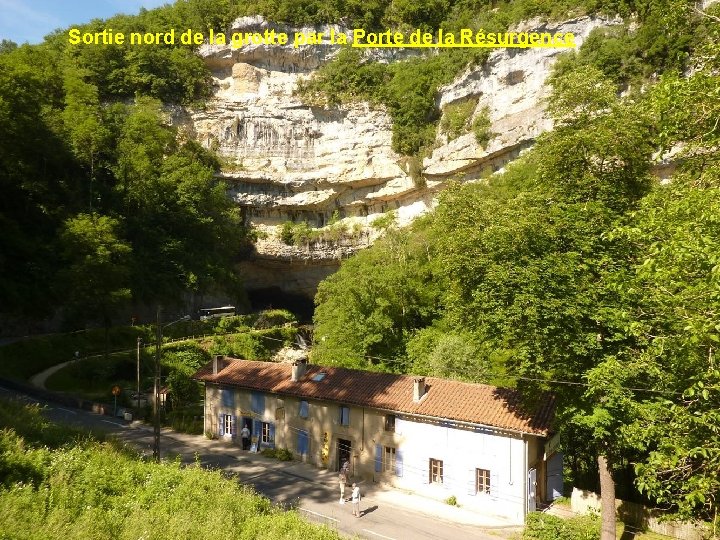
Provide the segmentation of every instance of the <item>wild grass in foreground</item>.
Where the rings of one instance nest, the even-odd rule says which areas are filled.
[[[196,466],[182,467],[179,462],[157,464],[141,460],[114,444],[66,430],[43,419],[38,408],[1,400],[0,406],[0,539],[13,539],[175,539],[339,539],[338,534],[326,528],[306,522],[295,512],[282,511],[250,489],[222,476],[221,471],[207,471]]]

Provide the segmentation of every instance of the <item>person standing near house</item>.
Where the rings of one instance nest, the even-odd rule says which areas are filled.
[[[360,518],[360,509],[359,507],[361,498],[359,486],[355,483],[353,483],[352,486],[351,500],[352,504],[352,513],[356,518]]]
[[[347,476],[345,470],[341,469],[338,477],[339,481],[340,491],[340,499],[339,503],[344,505],[345,501],[345,489],[347,481]]]
[[[250,431],[245,423],[241,431],[242,449],[245,450],[249,450],[250,446]]]

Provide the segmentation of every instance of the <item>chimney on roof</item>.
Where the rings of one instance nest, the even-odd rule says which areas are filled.
[[[291,382],[298,382],[306,372],[307,364],[306,360],[297,360],[292,363]]]
[[[216,355],[213,359],[213,375],[217,375],[219,371],[221,371],[225,366],[225,361],[224,363],[225,358],[224,355]]]
[[[418,402],[422,399],[426,392],[426,386],[424,377],[415,377],[413,380],[413,401]]]

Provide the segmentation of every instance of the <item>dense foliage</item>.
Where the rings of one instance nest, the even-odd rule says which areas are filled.
[[[142,94],[143,88],[133,85],[134,101],[106,101],[91,69],[50,40],[45,45],[16,47],[0,55],[0,187],[3,192],[0,212],[3,234],[0,240],[0,294],[3,314],[46,315],[60,305],[69,324],[97,321],[109,325],[117,308],[131,300],[144,303],[173,301],[185,290],[203,293],[220,285],[234,295],[236,282],[232,266],[244,234],[239,216],[213,173],[220,167],[215,157],[192,141],[186,141],[170,123],[161,103]]]
[[[282,511],[235,480],[223,477],[220,471],[206,471],[197,466],[184,467],[179,462],[158,464],[140,460],[132,453],[111,443],[103,443],[56,426],[44,420],[36,408],[4,401],[0,405],[0,528],[6,538],[57,538],[92,539],[119,538],[234,538],[243,539],[274,538],[337,539],[337,533],[305,521],[295,512]]]
[[[608,462],[620,497],[654,503],[688,519],[716,519],[720,487],[718,483],[718,374],[716,351],[720,339],[718,281],[720,163],[718,159],[720,100],[718,29],[711,16],[702,19],[708,39],[695,43],[691,72],[683,77],[671,69],[641,93],[631,88],[623,99],[618,97],[619,72],[600,68],[603,62],[584,49],[560,64],[552,80],[555,90],[547,105],[557,127],[504,173],[479,184],[455,186],[444,193],[434,215],[401,233],[389,233],[383,241],[343,264],[339,272],[321,285],[316,301],[316,358],[341,365],[432,374],[514,386],[532,391],[550,390],[558,396],[558,422],[573,484],[597,490],[598,461]],[[659,184],[650,174],[653,161],[669,152],[678,168],[669,183]],[[409,249],[390,248],[398,234]],[[590,40],[590,50],[598,50],[598,41]]]

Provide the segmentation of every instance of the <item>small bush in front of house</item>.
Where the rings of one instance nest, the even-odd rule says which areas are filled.
[[[277,459],[281,461],[290,461],[294,458],[292,452],[285,448],[278,448],[270,449],[272,448],[267,448],[260,451],[260,454],[265,457]]]
[[[597,516],[583,516],[566,520],[558,517],[540,512],[532,512],[527,515],[525,528],[523,532],[522,540],[600,540],[600,521]]]
[[[445,500],[445,503],[452,506],[458,506],[458,504],[456,496],[452,495]]]
[[[276,450],[276,456],[275,454],[276,459],[283,461],[289,461],[293,460],[293,455],[291,451],[285,448],[279,448],[277,449]]]

